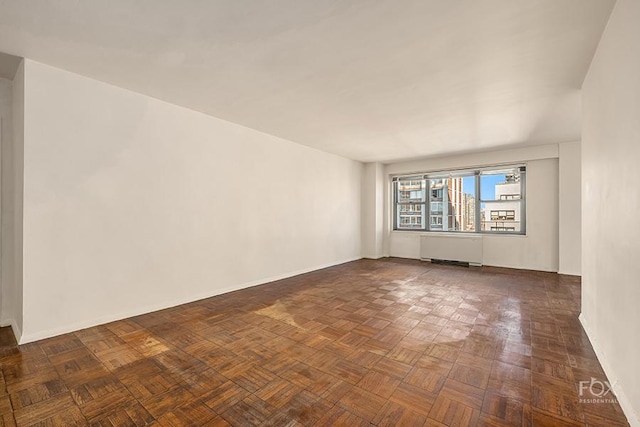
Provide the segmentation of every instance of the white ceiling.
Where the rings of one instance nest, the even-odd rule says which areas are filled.
[[[251,0],[159,0],[45,1],[0,0],[0,51],[29,58],[178,104],[306,145],[362,161],[385,161],[515,145],[559,142],[580,139],[580,95],[579,90],[615,0]]]

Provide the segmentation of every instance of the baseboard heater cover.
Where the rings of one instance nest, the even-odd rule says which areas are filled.
[[[420,259],[426,261],[438,260],[445,261],[452,261],[462,263],[467,263],[471,266],[482,266],[483,244],[482,236],[472,235],[436,235],[430,234],[420,236]]]

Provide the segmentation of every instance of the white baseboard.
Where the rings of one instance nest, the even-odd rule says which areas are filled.
[[[165,309],[227,293],[284,279],[322,269],[354,261],[361,259],[361,257],[356,257],[333,263],[325,264],[298,270],[246,283],[239,284],[217,289],[203,294],[186,296],[185,297],[150,305],[127,311],[78,322],[60,327],[47,330],[28,333],[24,335],[16,335],[19,344],[24,344],[79,330],[120,320]]]
[[[579,317],[580,322],[588,337],[599,361],[604,371],[620,405],[631,427],[640,427],[640,418],[637,413],[636,413],[630,400],[625,393],[623,388],[619,380],[620,378],[607,359],[606,355],[602,352],[598,341],[596,337],[585,318],[585,316],[581,313]]]
[[[582,277],[581,272],[572,271],[560,270],[559,268],[558,273],[559,274],[565,275],[569,276]]]

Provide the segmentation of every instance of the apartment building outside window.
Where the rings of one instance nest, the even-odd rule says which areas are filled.
[[[396,218],[396,225],[398,229],[411,230],[421,230],[426,228],[426,218],[425,214],[426,208],[426,192],[425,181],[422,179],[405,179],[395,185],[396,204],[395,202]]]

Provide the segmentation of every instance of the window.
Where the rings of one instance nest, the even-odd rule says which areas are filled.
[[[518,194],[501,194],[500,196],[500,200],[511,200],[520,199],[520,195]]]
[[[491,231],[515,231],[515,227],[499,226],[491,226]]]
[[[515,220],[515,210],[506,210],[502,211],[496,210],[492,210],[490,214],[490,218],[492,221],[497,220]]]
[[[507,232],[524,234],[524,184],[525,171],[524,167],[509,167],[499,169],[483,170],[479,172],[480,188],[480,211],[481,215],[480,226],[480,231]]]
[[[430,202],[430,208],[431,214],[438,214],[443,212],[443,203],[441,202]]]
[[[469,232],[525,234],[525,166],[518,165],[505,167],[432,173],[416,176],[394,178],[395,211],[394,230]]]
[[[426,181],[420,177],[415,179],[406,179],[396,182],[395,189],[396,187],[396,216],[395,227],[399,230],[423,230],[426,226],[425,215],[424,215],[426,203]]]
[[[429,230],[450,231],[474,231],[475,227],[475,221],[468,221],[469,212],[468,201],[475,198],[475,179],[474,175],[468,173],[458,174],[454,177],[429,177],[426,179],[429,190],[429,204],[430,208],[429,215]],[[465,185],[467,189],[465,194]]]

